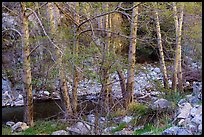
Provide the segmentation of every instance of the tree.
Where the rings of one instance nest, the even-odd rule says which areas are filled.
[[[74,61],[73,68],[73,82],[72,91],[73,101],[72,99],[73,105],[73,112],[76,113],[77,109],[78,102],[77,95],[77,90],[79,79],[78,77],[79,73],[77,69],[77,63],[74,63],[77,61]],[[73,54],[76,58],[78,57],[79,41],[77,38],[77,25],[74,24],[74,47]],[[74,5],[75,3],[75,11],[76,9],[75,16],[75,20],[79,25],[79,14],[76,13],[79,13],[79,2],[75,2]]]
[[[33,126],[33,102],[32,89],[31,80],[32,78],[31,73],[30,58],[30,54],[29,37],[28,19],[28,16],[26,14],[26,3],[24,2],[21,3],[21,7],[22,13],[21,11],[22,19],[22,24],[23,22],[22,29],[22,40],[23,46],[22,44],[23,50],[23,55],[22,53],[23,63],[23,74],[24,90],[25,94],[24,99],[25,112],[24,116],[24,120],[29,126]]]
[[[63,101],[65,108],[65,117],[68,117],[69,114],[72,114],[71,104],[70,103],[70,99],[68,91],[69,91],[67,86],[67,82],[65,73],[65,69],[63,63],[63,56],[61,52],[60,53],[60,49],[56,49],[57,58],[57,62],[59,65],[59,69],[60,85],[60,92],[61,92],[63,96],[62,99],[63,97]],[[58,40],[57,42],[58,38],[59,35],[60,37],[60,31],[59,33],[59,34],[58,34],[56,26],[58,25],[58,21],[55,17],[54,19],[54,7],[53,3],[48,3],[49,14],[50,18],[50,31],[53,37],[53,39],[57,44]],[[55,10],[57,10],[56,8]]]
[[[128,64],[127,81],[126,91],[125,108],[129,107],[128,106],[130,102],[131,104],[132,98],[133,100],[134,84],[134,75],[135,71],[136,49],[137,35],[137,31],[138,15],[138,6],[132,9],[132,16],[131,16],[132,18],[130,32],[131,30],[130,37],[130,42],[128,56]],[[135,2],[132,4],[134,5],[137,3]]]
[[[160,66],[162,67],[160,67],[162,71],[163,75],[163,79],[164,87],[168,89],[169,87],[168,83],[168,79],[167,74],[166,67],[164,59],[164,55],[163,51],[162,40],[160,29],[160,26],[158,14],[156,7],[155,8],[156,23],[157,35],[157,40],[159,49],[160,57]],[[154,5],[157,6],[157,3]]]
[[[177,83],[179,83],[179,90],[182,91],[183,91],[182,75],[181,60],[181,35],[182,31],[183,15],[183,6],[184,6],[182,3],[181,8],[181,12],[179,17],[178,19],[177,12],[177,8],[175,2],[173,2],[174,17],[176,33],[176,46],[174,62],[174,68],[172,80],[172,90],[175,91],[176,91],[177,87]],[[178,79],[177,77],[178,74]]]

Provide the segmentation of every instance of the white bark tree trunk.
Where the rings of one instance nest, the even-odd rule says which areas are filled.
[[[163,75],[163,79],[164,87],[168,89],[169,87],[167,73],[165,62],[164,57],[162,42],[161,34],[160,30],[160,26],[158,14],[157,9],[155,9],[156,21],[157,34],[157,38],[159,50],[160,56],[160,67],[162,71]],[[157,6],[157,2],[155,5]]]
[[[127,81],[126,91],[125,108],[129,107],[128,106],[130,102],[131,103],[133,98],[134,86],[134,78],[135,68],[136,52],[136,46],[137,38],[136,40],[137,35],[137,31],[138,17],[138,6],[136,7],[132,10],[132,15],[131,30],[130,37],[131,37],[129,49],[128,58],[128,64]],[[135,1],[133,5],[137,4],[135,3]]]
[[[32,92],[31,77],[32,79],[31,73],[30,56],[29,57],[30,52],[29,39],[29,34],[28,21],[28,17],[26,15],[26,3],[24,2],[21,3],[22,11],[22,24],[23,22],[22,30],[22,34],[23,40],[22,38],[23,48],[23,52],[22,56],[23,60],[23,75],[24,89],[25,95],[24,100],[25,110],[25,114],[24,119],[26,123],[30,126],[33,126],[33,97]]]

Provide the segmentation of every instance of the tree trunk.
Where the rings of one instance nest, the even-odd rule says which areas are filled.
[[[68,92],[69,91],[67,85],[66,76],[64,66],[62,62],[63,61],[62,57],[63,57],[60,52],[59,49],[56,49],[57,59],[57,61],[59,65],[59,70],[60,84],[61,82],[60,86],[63,97],[64,102],[63,102],[65,106],[65,117],[68,117],[68,114],[72,114],[72,111],[70,102],[70,98]],[[56,27],[58,22],[56,20],[58,19],[54,19],[54,7],[53,3],[50,3],[49,1],[48,6],[50,18],[50,31],[53,37],[53,39],[56,43],[57,41],[57,29]]]
[[[24,2],[21,3],[22,11],[22,21],[23,25],[22,28],[22,32],[23,52],[22,56],[23,60],[23,75],[24,89],[25,95],[24,100],[25,112],[24,119],[26,123],[30,126],[33,126],[33,98],[32,94],[31,75],[30,56],[29,57],[30,52],[29,41],[29,34],[28,21],[28,17],[26,15],[26,3]]]
[[[179,19],[179,23],[178,27],[179,25],[178,36],[178,44],[180,48],[179,49],[179,55],[178,70],[178,87],[180,92],[183,92],[183,82],[182,73],[182,69],[181,60],[182,62],[181,57],[181,40],[182,30],[183,16],[183,10],[184,6],[182,2],[182,4],[181,11]]]
[[[179,19],[178,21],[177,10],[175,3],[174,1],[173,3],[174,17],[176,32],[176,48],[174,62],[174,68],[172,80],[172,90],[176,92],[177,88],[177,84],[178,82],[177,74],[179,77],[179,81],[180,85],[179,88],[182,92],[183,91],[182,78],[181,61],[181,33],[182,29],[183,15],[183,5],[182,7],[182,11]],[[178,22],[179,20],[179,24]]]
[[[137,30],[138,14],[138,6],[136,7],[132,10],[132,14],[131,29],[130,37],[131,37],[129,49],[128,58],[128,66],[127,79],[126,94],[126,98],[124,103],[126,104],[124,104],[125,106],[123,107],[127,108],[129,104],[129,102],[130,104],[133,98],[134,86],[134,74],[135,66],[136,50],[136,44]],[[133,5],[137,4],[134,1]]]
[[[118,67],[117,72],[119,77],[121,89],[123,99],[124,98],[125,100],[126,87],[125,82],[125,78],[123,73],[121,69],[119,68]]]
[[[157,35],[158,38],[157,38],[159,50],[160,56],[160,66],[162,67],[160,67],[162,71],[163,75],[163,80],[164,86],[167,90],[169,87],[167,73],[166,67],[164,59],[164,56],[162,44],[162,40],[161,36],[160,27],[159,19],[157,9],[155,9],[156,21]],[[155,5],[157,5],[156,3]]]
[[[77,97],[77,89],[79,80],[78,75],[79,73],[76,67],[77,65],[75,64],[77,63],[73,64],[73,85],[72,89],[73,101],[73,112],[76,113],[77,111],[78,100]],[[74,49],[73,54],[77,56],[75,57],[78,57],[78,50],[79,42],[76,36],[77,36],[77,27],[75,24],[74,36],[75,34],[74,39]],[[78,14],[79,12],[79,2],[75,2],[75,9]],[[78,15],[75,15],[75,20],[79,25],[79,19]]]

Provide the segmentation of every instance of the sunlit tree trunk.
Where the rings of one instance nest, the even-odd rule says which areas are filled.
[[[77,90],[79,79],[78,77],[79,73],[76,67],[77,66],[76,62],[74,65],[73,63],[73,84],[72,89],[73,101],[72,99],[73,103],[73,112],[76,113],[77,111],[78,100],[77,97]],[[77,59],[78,55],[79,42],[76,36],[77,36],[77,27],[75,24],[74,36],[75,34],[74,39],[74,49],[73,53]],[[75,2],[75,10],[78,14],[79,12],[79,2]],[[79,25],[79,17],[76,13],[75,16],[75,20]]]
[[[163,73],[163,79],[164,87],[168,89],[169,87],[167,73],[166,67],[164,59],[164,55],[163,51],[162,40],[161,36],[160,27],[159,19],[157,9],[155,9],[156,21],[157,36],[158,45],[159,49],[160,57],[160,66],[162,67],[160,67]],[[157,3],[155,3],[155,6],[157,6]]]
[[[24,119],[26,123],[30,126],[33,126],[33,97],[32,95],[31,74],[30,55],[29,57],[30,52],[29,39],[29,34],[28,21],[28,17],[26,15],[26,3],[24,2],[21,3],[22,13],[22,24],[23,22],[22,28],[22,32],[23,52],[22,56],[23,60],[23,75],[24,89],[25,95],[24,99],[25,111]]]
[[[181,9],[181,11],[179,19],[179,23],[178,27],[179,25],[178,36],[179,36],[178,39],[178,44],[180,48],[179,49],[179,55],[178,70],[178,85],[179,91],[183,92],[183,84],[182,71],[182,67],[181,62],[182,64],[181,60],[182,62],[181,57],[181,40],[182,30],[183,16],[183,10],[184,6],[182,2]]]
[[[124,101],[125,108],[127,108],[129,104],[130,103],[132,102],[134,89],[134,78],[135,68],[136,52],[136,42],[137,32],[138,16],[138,6],[136,7],[132,10],[132,14],[131,29],[130,38],[131,36],[130,43],[128,57],[128,64],[127,81],[126,92],[125,103]],[[134,1],[133,5],[137,4]]]
[[[181,9],[181,13],[179,19],[178,18],[177,14],[177,10],[175,2],[173,2],[174,17],[176,32],[176,46],[174,62],[174,67],[172,81],[172,90],[175,91],[176,91],[177,87],[177,83],[179,83],[179,90],[182,91],[183,91],[182,79],[182,75],[181,60],[181,34],[182,30],[183,14],[183,3]],[[178,74],[178,79],[177,77]]]
[[[57,62],[59,67],[60,86],[60,92],[62,92],[64,104],[65,106],[65,117],[68,117],[69,114],[72,114],[71,104],[70,103],[70,99],[68,91],[69,91],[67,85],[66,75],[65,70],[63,63],[62,64],[63,58],[61,57],[63,57],[60,52],[59,49],[56,49],[57,58]],[[54,42],[57,42],[57,37],[59,34],[57,32],[57,28],[55,27],[58,25],[54,23],[58,23],[57,19],[55,18],[54,17],[54,7],[53,3],[50,3],[49,1],[48,6],[50,18],[50,31],[53,37]]]

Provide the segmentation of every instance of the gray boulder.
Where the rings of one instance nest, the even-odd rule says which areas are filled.
[[[133,133],[133,131],[129,131],[129,130],[124,128],[123,130],[115,132],[114,135],[132,135]]]
[[[187,125],[186,128],[191,131],[191,132],[195,134],[197,131],[197,126],[194,124],[191,123]]]
[[[29,126],[27,126],[27,124],[23,122],[18,122],[11,127],[13,133],[14,132],[18,132],[23,131],[29,128]]]
[[[69,128],[68,126],[66,130],[70,132],[72,133],[70,134],[83,135],[91,134],[91,126],[85,123],[79,122],[77,122],[77,123],[70,127]]]
[[[90,114],[87,116],[87,120],[91,123],[94,123],[95,121],[95,115],[94,114]]]
[[[182,109],[181,107],[179,111],[180,112],[178,116],[176,117],[179,118],[187,118],[189,115],[190,111],[192,108],[191,104],[189,103],[185,103],[182,107],[181,105]]]
[[[156,101],[151,104],[150,103],[150,108],[154,110],[158,109],[162,109],[171,108],[171,103],[167,100],[162,98],[157,100]]]
[[[23,100],[19,100],[19,101],[14,102],[15,106],[23,106],[24,105],[24,101]]]
[[[171,127],[167,129],[162,132],[162,135],[192,135],[192,132],[189,130],[181,127],[173,126],[175,127]]]
[[[202,133],[202,125],[201,123],[198,127],[198,132]]]
[[[51,134],[52,135],[70,135],[68,131],[67,133],[65,130],[58,130],[60,131],[56,131]]]
[[[6,125],[11,127],[16,123],[12,121],[8,121],[7,120]]]
[[[192,108],[190,112],[190,115],[193,117],[197,115],[203,114],[202,113],[202,106],[200,104],[200,106]]]
[[[197,114],[194,118],[193,117],[191,121],[196,124],[198,124],[196,125],[202,124],[202,114],[198,115]]]
[[[107,133],[111,131],[117,127],[113,126],[112,127],[108,127],[104,129],[104,132]]]
[[[202,82],[193,82],[193,95],[198,95],[200,91],[201,93],[202,90]]]
[[[123,122],[128,123],[134,118],[131,116],[126,116],[120,121]]]

